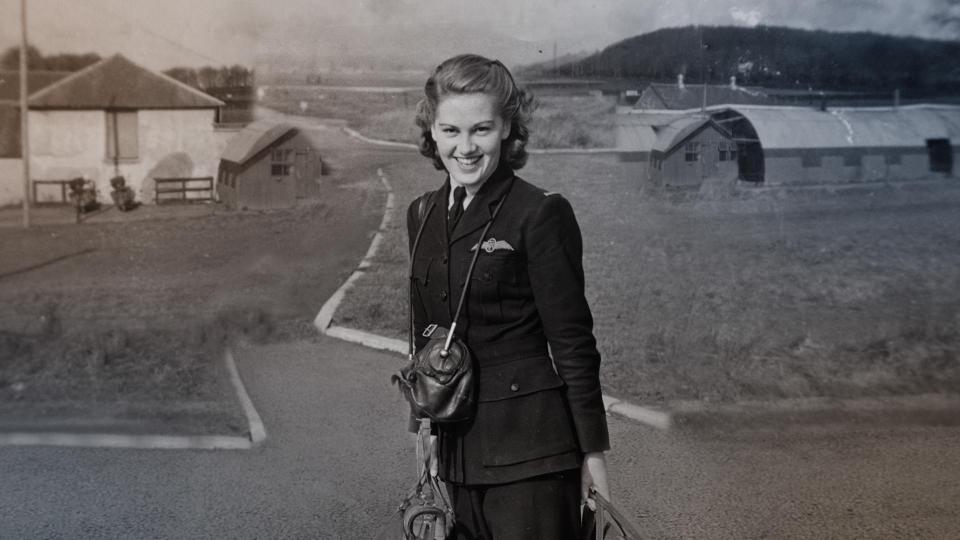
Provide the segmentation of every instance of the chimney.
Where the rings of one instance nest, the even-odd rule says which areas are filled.
[[[737,87],[737,85],[736,76],[731,76],[730,79],[730,88],[735,90]]]
[[[682,73],[677,75],[677,86],[680,90],[685,89],[684,80],[684,76]]]

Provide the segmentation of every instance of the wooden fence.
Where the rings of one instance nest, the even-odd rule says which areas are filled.
[[[214,192],[213,177],[181,177],[179,178],[154,178],[155,186],[155,201],[157,205],[170,202],[178,202],[183,203],[212,201]]]

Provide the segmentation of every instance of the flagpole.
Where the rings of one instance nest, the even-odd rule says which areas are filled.
[[[21,0],[21,35],[20,58],[20,86],[21,152],[21,158],[23,165],[23,199],[22,203],[23,213],[23,228],[29,228],[30,224],[30,162],[29,139],[28,102],[28,85],[27,80],[28,60],[27,49],[28,45],[27,34],[27,0]]]

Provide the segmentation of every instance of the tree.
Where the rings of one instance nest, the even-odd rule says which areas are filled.
[[[15,46],[7,49],[0,58],[0,68],[7,70],[19,70],[20,64],[20,46]],[[43,57],[39,49],[33,46],[29,46],[27,52],[28,69],[42,69]]]

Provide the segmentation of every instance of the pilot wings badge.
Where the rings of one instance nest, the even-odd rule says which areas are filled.
[[[480,244],[480,248],[487,253],[492,253],[495,251],[516,251],[511,244],[505,240],[498,240],[492,237]],[[474,245],[470,251],[476,251],[478,246]]]

